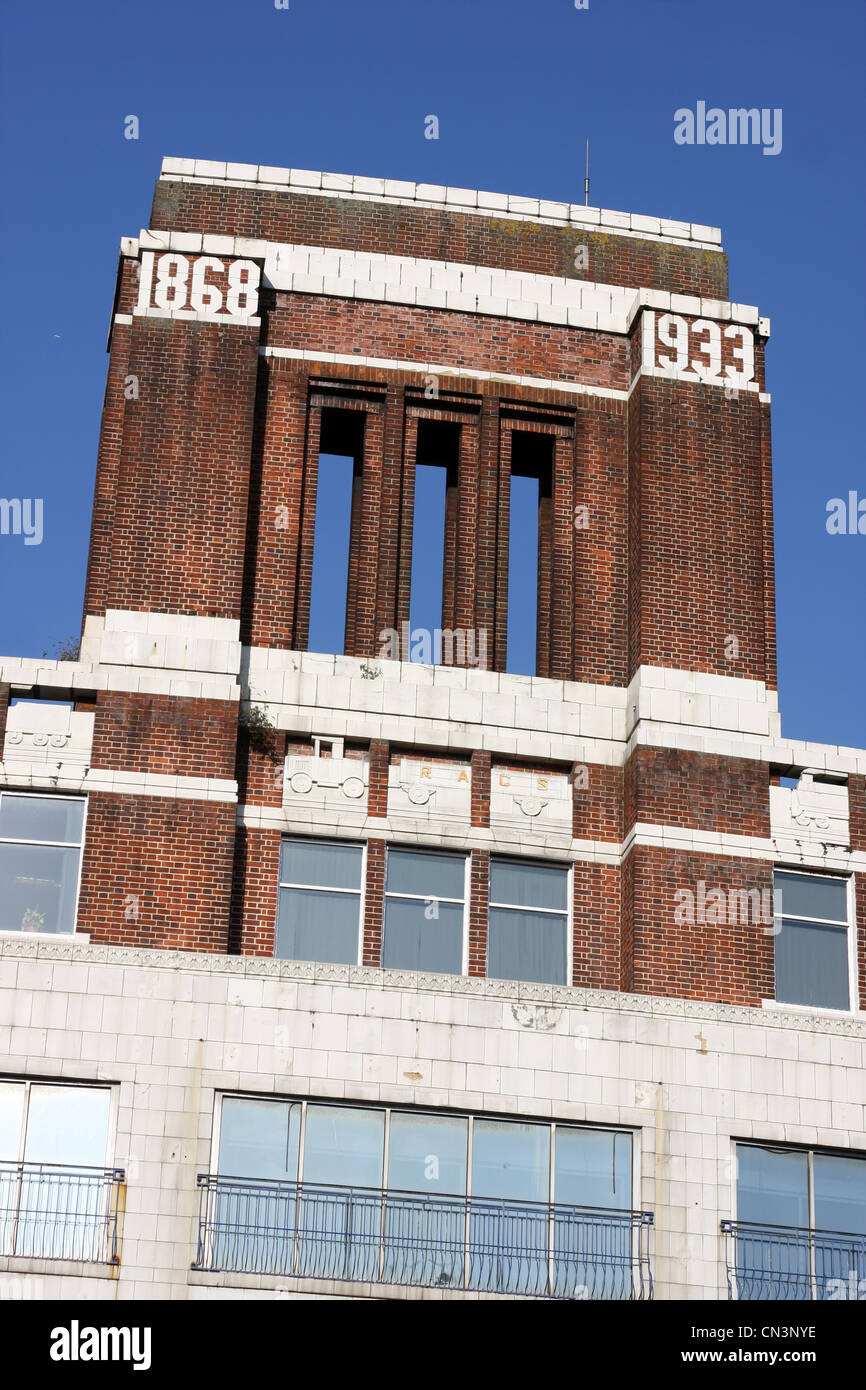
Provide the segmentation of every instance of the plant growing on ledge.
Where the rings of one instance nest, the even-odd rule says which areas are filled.
[[[266,712],[261,707],[249,704],[242,704],[239,713],[239,726],[248,732],[250,747],[260,754],[267,757],[274,763],[281,762],[272,746],[269,735],[276,732],[276,728]]]
[[[55,642],[50,660],[78,662],[80,655],[81,638],[76,636]],[[48,659],[49,653],[43,650],[42,657]]]

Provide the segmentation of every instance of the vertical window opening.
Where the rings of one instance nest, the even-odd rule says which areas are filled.
[[[512,445],[509,523],[508,582],[507,671],[519,674],[537,674],[542,648],[549,640],[547,629],[551,605],[552,443],[551,437],[522,431],[512,431]]]
[[[429,664],[441,664],[443,659],[442,625],[445,608],[446,570],[448,566],[448,539],[446,535],[446,508],[448,495],[456,490],[459,447],[459,425],[448,422],[419,420],[414,492],[410,597],[409,650],[400,652],[404,659]],[[450,568],[453,573],[453,554]]]
[[[359,509],[362,471],[364,416],[362,412],[323,409],[318,469],[308,649],[315,652],[344,653],[347,624],[347,602],[351,557],[350,541]]]

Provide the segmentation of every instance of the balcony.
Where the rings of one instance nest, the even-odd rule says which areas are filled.
[[[104,1169],[41,1163],[17,1163],[2,1161],[0,1165],[0,1255],[36,1259],[71,1261],[92,1264],[116,1264],[118,1260],[118,1216],[121,1186],[126,1180],[122,1169]]]
[[[726,1220],[720,1224],[726,1239],[726,1262],[729,1299],[752,1300],[789,1300],[802,1301],[866,1298],[866,1235],[776,1226]]]
[[[199,1270],[369,1283],[536,1298],[629,1300],[653,1296],[648,1247],[652,1213],[455,1197],[434,1197],[398,1191],[236,1179],[201,1173],[198,1251],[194,1267]]]

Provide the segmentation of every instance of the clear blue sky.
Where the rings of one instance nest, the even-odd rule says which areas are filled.
[[[594,0],[579,12],[571,0],[294,1],[283,11],[270,0],[45,3],[7,7],[2,62],[3,445],[0,497],[44,498],[44,542],[25,548],[22,537],[0,536],[0,653],[38,654],[79,629],[95,462],[118,240],[146,225],[155,177],[164,154],[367,174],[582,201],[584,140],[592,141],[592,204],[721,226],[731,265],[731,298],[759,306],[773,320],[767,375],[773,401],[780,680],[784,731],[789,736],[858,746],[866,745],[865,536],[828,536],[825,526],[827,499],[866,489],[862,420],[864,45],[866,9],[859,0],[726,0]],[[674,111],[701,101],[721,107],[783,108],[783,145],[777,157],[753,147],[680,147],[673,141]],[[124,117],[139,116],[140,140],[124,140]],[[423,138],[427,114],[440,117],[439,141]]]

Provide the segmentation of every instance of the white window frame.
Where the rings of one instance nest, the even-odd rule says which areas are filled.
[[[428,895],[391,892],[387,889],[388,856],[391,850],[442,856],[447,855],[453,858],[463,858],[464,864],[461,964],[460,976],[468,975],[469,946],[468,935],[468,916],[471,888],[471,851],[454,851],[423,844],[387,843],[386,848],[386,859],[384,881],[382,915],[382,942],[384,950],[385,925],[388,897],[427,902],[433,901],[456,904],[461,900],[438,895],[432,898]],[[392,969],[383,965],[383,969]]]
[[[501,861],[535,867],[566,869],[566,906],[564,915],[566,919],[566,979],[563,985],[550,986],[556,988],[571,987],[573,982],[573,944],[574,872],[573,861],[531,858],[497,853],[490,857],[490,871],[495,861]],[[487,906],[487,940],[488,944],[485,961],[485,978],[491,978],[488,973],[489,955],[489,909],[499,908],[536,913],[559,917],[563,916],[562,910],[554,909],[524,907],[518,904],[493,901],[491,896],[489,872],[488,877]]]
[[[854,874],[834,873],[819,873],[810,869],[779,863],[773,863],[773,873],[793,874],[799,876],[846,883],[846,934],[848,973],[848,1005],[844,1008],[822,1005],[812,1005],[786,1002],[776,998],[775,953],[778,933],[774,933],[773,940],[774,953],[773,957],[774,975],[772,1000],[762,1000],[762,1006],[782,1010],[793,1010],[808,1014],[818,1013],[837,1017],[858,1014],[860,1009],[857,926]],[[812,916],[807,917],[786,912],[786,917],[793,921],[808,923],[812,922],[841,927],[841,922]],[[782,914],[774,912],[774,924],[780,920]]]
[[[415,1106],[384,1101],[366,1102],[348,1098],[227,1091],[215,1091],[211,1149],[210,1173],[219,1177],[219,1155],[221,1136],[222,1107],[225,1099],[273,1102],[300,1106],[297,1177],[287,1181],[304,1183],[304,1145],[308,1105],[384,1112],[381,1190],[389,1191],[387,1180],[389,1166],[391,1117],[394,1112],[419,1117],[466,1119],[467,1123],[466,1192],[457,1196],[472,1197],[472,1169],[474,1122],[481,1121],[540,1125],[547,1128],[550,1134],[548,1192],[547,1203],[555,1204],[555,1176],[556,1134],[558,1129],[577,1130],[629,1136],[631,1141],[631,1167],[628,1211],[640,1210],[641,1148],[641,1130],[621,1124],[579,1122],[511,1113]],[[619,1208],[604,1208],[615,1212]]]
[[[274,959],[290,961],[295,958],[278,956],[277,952],[280,906],[280,890],[284,888],[297,890],[341,893],[347,895],[358,895],[359,903],[358,938],[355,965],[363,965],[363,945],[366,901],[367,841],[288,833],[282,833],[280,840],[280,856],[277,869],[277,906],[274,925]],[[303,842],[361,849],[359,889],[337,888],[321,885],[283,882],[280,876],[280,865],[282,844],[287,841]]]
[[[814,1158],[823,1156],[859,1159],[866,1165],[866,1150],[791,1144],[784,1144],[775,1140],[748,1139],[732,1139],[734,1151],[734,1164],[732,1202],[733,1220],[738,1221],[739,1193],[739,1150],[743,1148],[755,1148],[787,1154],[805,1154],[807,1159],[806,1169],[807,1177],[807,1199],[809,1228],[781,1228],[786,1229],[807,1229],[812,1235],[828,1228],[817,1228],[815,1221]]]
[[[85,795],[70,795],[21,789],[5,786],[0,789],[0,803],[5,795],[20,797],[66,801],[72,800],[82,802],[84,807],[80,842],[27,840],[0,835],[0,843],[79,849],[79,858],[74,903],[73,928],[71,932],[47,932],[25,933],[19,929],[15,930],[0,928],[0,936],[14,938],[32,935],[41,939],[69,940],[89,934],[78,931],[78,922],[84,851],[86,841],[89,804],[89,798]]]
[[[50,1086],[56,1088],[83,1089],[105,1091],[109,1093],[109,1103],[105,1153],[102,1167],[107,1169],[115,1166],[108,1157],[115,1152],[117,1136],[118,1088],[116,1084],[85,1081],[62,1077],[28,1077],[0,1073],[0,1084],[24,1085],[25,1093],[17,1161],[19,1165],[25,1162],[24,1156],[31,1095],[33,1086]],[[50,1160],[59,1163],[63,1166],[60,1160]],[[75,1167],[82,1165],[68,1165]]]

